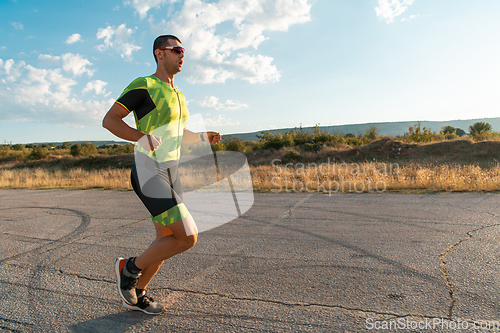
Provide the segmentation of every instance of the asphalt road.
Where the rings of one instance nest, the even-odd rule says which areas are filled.
[[[153,240],[153,228],[147,212],[133,192],[0,190],[0,331],[44,332],[359,332],[388,327],[419,331],[457,331],[450,328],[482,328],[500,322],[500,207],[498,194],[402,195],[398,194],[320,195],[284,193],[256,194],[253,207],[238,219],[200,234],[198,243],[194,248],[167,261],[151,283],[149,294],[167,306],[165,312],[157,317],[123,309],[115,288],[114,259],[139,254]]]

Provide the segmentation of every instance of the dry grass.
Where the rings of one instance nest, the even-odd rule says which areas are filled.
[[[334,147],[325,146],[318,152],[307,151],[298,147],[275,150],[262,150],[247,153],[254,191],[339,192],[371,192],[390,191],[447,192],[500,191],[500,142],[496,141],[473,142],[465,140],[458,140],[426,144],[405,144],[389,138],[385,138],[356,149],[341,145]],[[115,156],[93,156],[82,158],[63,156],[23,163],[9,160],[1,162],[0,169],[0,188],[51,189],[98,189],[131,190],[129,176],[134,157],[130,154]],[[207,173],[202,165],[186,171],[190,177],[184,175],[183,186],[186,190],[192,188],[200,188],[200,184],[208,185],[214,182],[214,176]]]
[[[130,170],[124,169],[116,169],[87,171],[79,168],[67,170],[49,170],[35,168],[37,169],[22,169],[0,170],[0,188],[35,189],[102,189],[125,190],[131,189],[130,180]]]
[[[429,166],[414,164],[409,164],[405,166],[401,166],[395,163],[351,163],[349,164],[330,164],[329,173],[327,164],[323,164],[322,168],[314,166],[307,168],[308,164],[296,164],[285,169],[271,166],[260,166],[253,168],[252,173],[254,188],[260,190],[266,190],[276,192],[307,192],[340,193],[352,192],[361,193],[365,192],[374,193],[386,191],[399,191],[418,190],[428,192],[477,191],[500,191],[500,166],[485,169],[474,165],[451,165]]]
[[[451,165],[429,166],[410,164],[402,166],[395,163],[352,163],[332,164],[297,163],[287,165],[287,167],[275,165],[251,166],[253,186],[255,191],[308,192],[336,193],[341,192],[372,192],[417,190],[429,192],[472,191],[500,191],[500,165],[486,169],[473,165]],[[97,189],[130,190],[130,169],[125,169],[94,170],[90,171],[79,169],[61,170],[29,169],[11,169],[9,170],[0,170],[0,188],[37,189]]]

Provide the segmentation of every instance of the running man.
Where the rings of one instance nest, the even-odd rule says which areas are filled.
[[[184,96],[174,85],[174,75],[181,71],[185,51],[179,39],[172,35],[163,35],[156,38],[153,47],[153,53],[157,66],[156,72],[150,76],[137,78],[127,87],[104,117],[103,126],[116,136],[128,141],[138,142],[136,160],[131,173],[131,183],[135,191],[150,213],[156,230],[156,239],[141,255],[127,259],[118,258],[115,264],[119,294],[123,300],[123,306],[128,309],[142,311],[149,314],[158,314],[163,311],[163,306],[146,295],[145,289],[162,264],[165,260],[194,246],[197,240],[198,231],[195,222],[182,201],[182,189],[177,174],[177,166],[179,161],[181,144],[195,144],[205,141],[213,144],[220,143],[221,137],[217,132],[195,133],[185,129],[189,115]],[[122,119],[133,111],[137,129],[128,126]],[[144,181],[144,174],[155,175]],[[160,127],[162,135],[157,134]]]

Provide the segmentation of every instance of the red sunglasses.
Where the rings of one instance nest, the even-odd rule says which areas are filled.
[[[159,50],[163,50],[170,49],[172,53],[181,54],[181,53],[183,54],[185,53],[185,49],[183,47],[179,46],[171,46],[169,47],[159,48]]]

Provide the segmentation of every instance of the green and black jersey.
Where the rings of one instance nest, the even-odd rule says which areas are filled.
[[[159,162],[178,160],[180,156],[180,150],[183,132],[189,118],[189,112],[183,94],[155,76],[151,75],[146,77],[139,77],[129,84],[117,100],[116,103],[122,106],[129,112],[133,112],[135,119],[137,129],[145,133],[157,136],[162,139],[162,143],[155,152],[153,157],[153,153],[143,148],[139,144],[138,151],[147,155],[153,158]]]
[[[183,132],[189,117],[184,95],[163,81],[153,75],[146,77],[140,77],[130,83],[117,100],[116,103],[134,114],[137,129],[147,134],[151,134],[160,137],[162,141],[161,145],[153,153],[140,146],[136,149],[143,154],[139,154],[139,164],[136,155],[136,164],[132,167],[131,180],[134,190],[151,214],[152,220],[166,226],[181,220],[190,215],[182,200],[182,189],[180,181],[177,176],[177,167],[170,162],[178,162],[179,158]],[[153,178],[145,180],[141,183],[140,175],[157,174]],[[147,158],[144,159],[144,154],[156,160],[155,162]],[[150,195],[151,188],[156,195]],[[164,170],[164,166],[168,166],[168,170]],[[158,193],[165,194],[165,196],[157,195]]]

